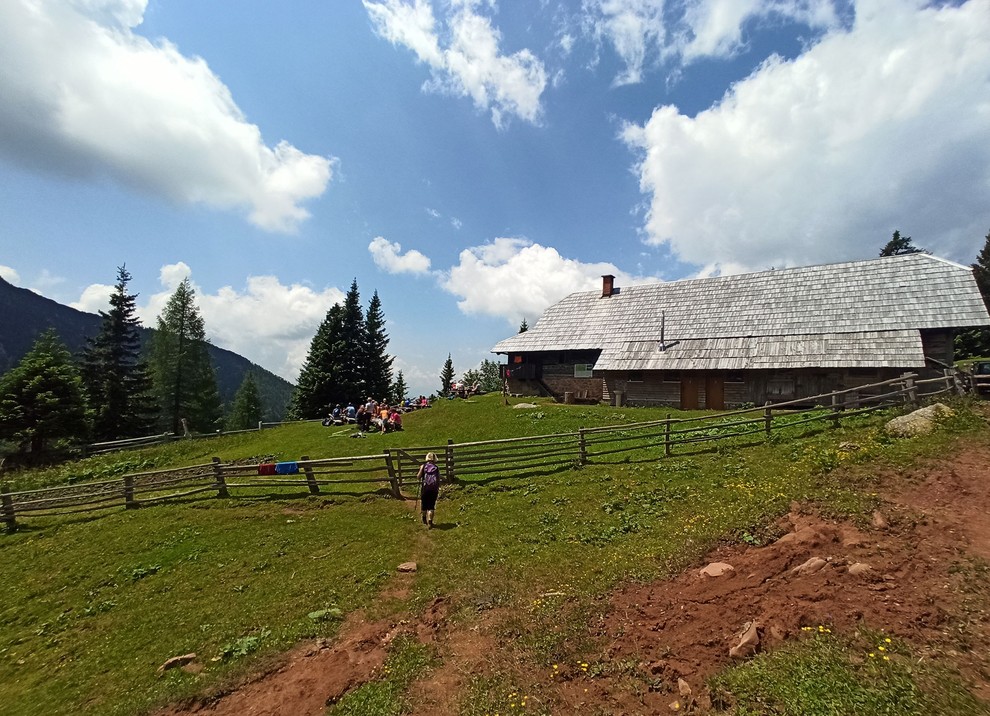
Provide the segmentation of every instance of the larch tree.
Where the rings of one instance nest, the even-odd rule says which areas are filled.
[[[163,425],[177,435],[182,429],[182,418],[186,419],[190,429],[199,432],[212,432],[218,428],[222,414],[221,404],[214,370],[210,361],[205,333],[205,323],[195,302],[195,292],[187,278],[180,283],[158,317],[156,331],[152,338],[149,360],[154,388],[161,408]]]
[[[9,371],[0,378],[0,436],[18,443],[22,453],[29,450],[33,458],[43,456],[51,440],[61,439],[82,440],[88,433],[87,408],[82,380],[69,352],[52,328],[39,336],[27,354]]]
[[[141,355],[140,322],[136,314],[136,294],[129,294],[126,287],[131,278],[125,267],[119,267],[115,286],[110,298],[110,311],[100,311],[101,325],[97,336],[88,339],[82,355],[81,372],[93,423],[93,437],[98,440],[109,440],[146,435],[151,432],[158,413],[148,368]]]

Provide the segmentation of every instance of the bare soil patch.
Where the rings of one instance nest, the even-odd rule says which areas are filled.
[[[611,595],[604,620],[589,627],[603,647],[600,653],[586,655],[587,664],[609,667],[586,671],[574,665],[564,666],[552,684],[540,681],[545,706],[555,713],[668,713],[675,698],[697,713],[708,709],[705,679],[734,661],[728,652],[754,624],[762,652],[812,629],[826,628],[841,633],[866,627],[910,643],[913,653],[957,668],[980,698],[990,701],[990,656],[984,646],[990,637],[990,597],[972,576],[990,557],[990,447],[980,444],[883,481],[884,506],[867,525],[829,519],[810,507],[795,504],[778,526],[785,537],[765,546],[729,545],[718,547],[701,563],[670,580],[624,586]],[[361,613],[350,616],[334,641],[301,645],[276,666],[226,694],[163,710],[159,716],[323,714],[326,704],[377,675],[393,637],[403,632],[437,645],[444,664],[411,688],[415,714],[455,715],[472,676],[491,672],[501,614],[498,609],[483,611],[469,626],[452,628],[447,620],[449,605],[440,598],[413,620],[366,621]],[[702,576],[699,571],[712,561],[732,565],[721,577]],[[518,671],[518,683],[537,683],[530,669],[508,664]],[[393,598],[405,597],[407,585],[398,580],[388,590]],[[508,668],[504,658],[498,658],[500,670]]]

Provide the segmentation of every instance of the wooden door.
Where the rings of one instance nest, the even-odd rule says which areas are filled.
[[[680,408],[684,410],[697,410],[699,406],[699,381],[697,377],[686,372],[681,372],[681,393]]]
[[[724,380],[723,376],[716,374],[710,374],[706,376],[706,408],[712,410],[725,410],[724,391]]]

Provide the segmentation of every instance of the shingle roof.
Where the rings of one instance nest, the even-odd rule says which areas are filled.
[[[918,329],[959,328],[990,325],[990,319],[970,268],[921,253],[878,259],[628,287],[606,298],[599,291],[574,293],[548,308],[541,319],[528,331],[503,340],[491,350],[496,353],[590,349],[603,349],[596,370],[708,367],[727,369],[758,367],[924,365]],[[662,352],[657,349],[663,315],[665,342],[681,341],[680,345]]]

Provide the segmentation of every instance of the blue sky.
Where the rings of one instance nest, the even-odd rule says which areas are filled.
[[[914,0],[383,0],[273,3],[262,0],[6,0],[0,14],[0,277],[86,311],[103,308],[118,265],[127,264],[145,325],[151,325],[177,281],[191,277],[211,339],[294,381],[317,324],[356,278],[365,306],[376,289],[381,297],[396,363],[414,392],[434,392],[448,352],[458,373],[478,365],[492,346],[569,292],[596,289],[603,273],[615,273],[618,285],[874,257],[896,227],[941,257],[972,263],[990,226],[990,0],[928,3]]]

